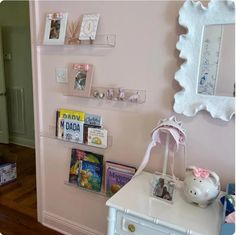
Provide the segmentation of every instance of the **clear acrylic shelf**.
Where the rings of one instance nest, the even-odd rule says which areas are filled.
[[[136,104],[140,104],[145,103],[146,99],[146,92],[145,90],[125,89],[121,88],[103,87],[92,87],[90,95],[90,97],[82,97],[85,98],[90,98],[100,100],[104,100],[114,102],[122,102]],[[74,96],[73,94],[69,94],[71,93],[69,92],[64,96]]]
[[[54,126],[49,126],[49,130],[46,132],[40,132],[40,136],[42,137],[46,137],[47,138],[59,140],[59,141],[67,143],[73,145],[78,145],[90,147],[95,148],[103,149],[107,149],[107,148],[112,146],[112,136],[110,135],[107,136],[107,147],[105,148],[102,147],[89,145],[85,143],[80,143],[74,142],[60,138],[59,138],[55,135],[56,131],[56,127]]]
[[[146,91],[144,90],[137,90],[120,88],[104,87],[92,87],[90,97],[93,98],[100,99],[104,99],[113,101],[117,101],[134,103],[138,103],[140,104],[145,102],[146,100]]]
[[[36,45],[40,48],[53,49],[53,48],[59,50],[57,49],[63,50],[61,49],[65,49],[65,51],[75,50],[82,47],[107,47],[107,48],[111,47],[115,47],[116,43],[116,35],[114,34],[101,34],[96,36],[95,40],[88,40],[78,41],[78,43],[70,44],[66,42],[62,45],[46,45],[42,43],[41,43],[38,45]]]
[[[103,190],[99,192],[97,191],[87,189],[76,185],[67,181],[64,182],[64,183],[69,186],[76,188],[79,190],[87,191],[88,192],[97,194],[102,196],[105,197],[109,198]]]

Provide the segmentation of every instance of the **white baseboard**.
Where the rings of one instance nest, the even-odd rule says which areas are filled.
[[[69,220],[54,214],[46,211],[43,211],[43,225],[61,233],[67,235],[106,235],[102,233],[85,226],[71,221]]]
[[[9,139],[9,142],[15,144],[31,148],[35,148],[35,144],[34,140],[30,139],[22,138],[24,137],[13,136],[11,135]]]

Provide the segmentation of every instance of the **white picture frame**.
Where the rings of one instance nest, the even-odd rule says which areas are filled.
[[[95,40],[96,36],[97,29],[100,16],[99,14],[84,14],[83,17],[80,30],[79,39],[80,40]]]
[[[212,95],[198,94],[197,91],[199,80],[199,73],[202,43],[204,28],[210,25],[216,25],[235,24],[235,3],[231,0],[217,1],[219,0],[211,0],[206,7],[199,1],[186,0],[181,8],[179,12],[179,24],[188,29],[186,34],[180,35],[179,40],[177,43],[176,47],[180,52],[179,57],[186,60],[175,74],[175,80],[178,81],[180,85],[183,89],[175,94],[174,99],[174,111],[177,113],[183,114],[189,117],[195,116],[199,111],[204,110],[208,111],[213,118],[217,118],[225,121],[229,121],[235,113],[235,97],[220,96]]]
[[[62,13],[58,12],[56,13],[48,13],[46,17],[46,21],[45,28],[43,44],[46,45],[63,45],[65,41],[66,32],[67,22],[68,13]]]

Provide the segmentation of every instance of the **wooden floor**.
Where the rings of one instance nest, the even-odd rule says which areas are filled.
[[[54,235],[61,235],[61,234],[46,227],[37,222],[34,218],[31,217],[4,206],[0,205],[0,231],[2,235]]]
[[[15,235],[22,234],[26,235],[35,234],[60,234],[58,233],[46,228],[37,222],[37,211],[36,190],[35,157],[35,153],[34,149],[29,148],[12,144],[6,145],[0,143],[0,158],[7,159],[11,161],[16,161],[17,165],[17,180],[8,184],[0,186],[0,232],[4,235]]]

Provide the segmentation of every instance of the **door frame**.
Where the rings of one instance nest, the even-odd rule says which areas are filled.
[[[0,83],[2,83],[2,90],[0,90],[0,98],[3,105],[3,109],[1,113],[1,117],[3,125],[2,124],[2,129],[0,132],[0,143],[8,144],[9,142],[9,136],[8,121],[7,106],[6,87],[4,69],[4,57],[3,53],[2,30],[0,26],[0,69]]]
[[[40,65],[40,59],[38,58],[36,45],[37,39],[36,35],[38,35],[36,30],[39,24],[38,19],[41,19],[38,15],[38,1],[29,1],[29,18],[30,24],[31,46],[32,74],[33,96],[34,123],[35,133],[35,150],[36,166],[36,170],[37,204],[37,218],[40,223],[43,223],[43,209],[45,204],[44,201],[44,189],[43,185],[45,181],[44,160],[40,157],[41,155],[40,126],[40,113],[42,113],[40,102],[41,100],[39,96],[40,94],[40,83],[39,79]]]

